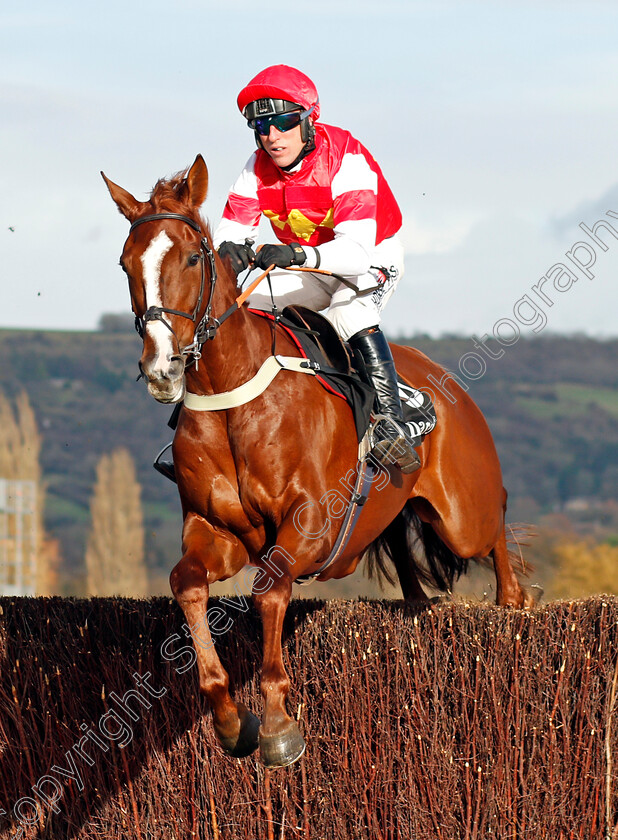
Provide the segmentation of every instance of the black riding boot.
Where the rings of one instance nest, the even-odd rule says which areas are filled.
[[[377,441],[372,452],[382,464],[396,464],[404,474],[412,473],[420,467],[420,459],[406,430],[397,383],[397,376],[391,351],[384,335],[378,326],[359,331],[348,340],[358,362],[359,372],[376,391],[378,414],[384,417],[375,427],[375,436]]]

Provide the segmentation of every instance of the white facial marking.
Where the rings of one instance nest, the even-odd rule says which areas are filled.
[[[149,244],[141,258],[145,288],[146,306],[147,310],[151,306],[163,306],[160,291],[160,282],[161,268],[164,257],[173,246],[173,243],[165,231],[161,231]],[[146,327],[154,342],[157,355],[155,369],[163,371],[167,366],[173,351],[171,331],[160,321],[147,321]],[[165,322],[170,323],[164,314]]]

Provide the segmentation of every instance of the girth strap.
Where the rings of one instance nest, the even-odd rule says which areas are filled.
[[[302,585],[311,583],[332,564],[336,561],[343,552],[353,532],[363,506],[367,500],[377,470],[374,464],[370,462],[368,458],[364,458],[357,466],[357,475],[354,489],[336,541],[329,556],[322,564],[317,571],[297,577],[295,582]]]

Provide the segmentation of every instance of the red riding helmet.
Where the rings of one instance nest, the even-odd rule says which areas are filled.
[[[286,65],[275,65],[265,69],[256,75],[243,89],[238,96],[237,103],[240,110],[246,118],[250,119],[256,115],[247,111],[248,106],[260,100],[268,100],[260,104],[259,113],[263,115],[270,113],[282,113],[300,107],[309,113],[313,121],[317,120],[320,112],[318,92],[313,82],[303,73],[297,69]]]

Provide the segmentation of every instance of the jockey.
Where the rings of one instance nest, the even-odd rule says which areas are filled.
[[[363,360],[362,372],[376,391],[378,413],[387,419],[376,425],[374,455],[382,462],[396,463],[404,473],[414,472],[421,464],[405,427],[392,354],[379,325],[381,312],[403,274],[403,247],[397,234],[402,224],[401,212],[377,163],[361,143],[345,130],[318,122],[320,111],[317,89],[305,74],[284,64],[265,68],[238,95],[237,105],[254,133],[257,146],[229,193],[223,217],[214,235],[214,245],[237,274],[250,266],[262,268],[300,266],[325,270],[342,276],[344,280],[324,274],[275,270],[253,292],[247,301],[253,308],[270,310],[273,302],[280,308],[296,303],[325,313],[339,334]],[[267,217],[280,244],[264,244],[255,256],[248,240],[255,240],[261,214]]]

